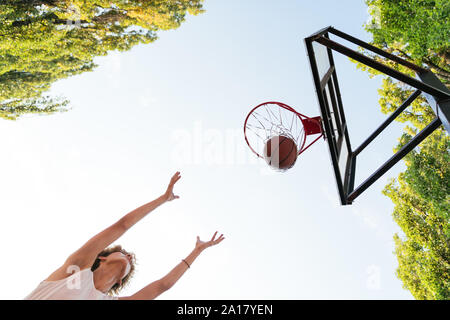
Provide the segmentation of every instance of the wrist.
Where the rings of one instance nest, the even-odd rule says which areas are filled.
[[[193,251],[193,253],[199,254],[203,252],[204,249],[203,249],[199,247],[195,247]]]

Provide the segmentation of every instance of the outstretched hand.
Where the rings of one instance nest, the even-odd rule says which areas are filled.
[[[216,235],[217,235],[217,231],[216,231],[210,241],[201,241],[199,237],[200,236],[197,236],[196,249],[198,249],[202,251],[207,248],[218,244],[223,240],[225,239],[222,234],[218,237],[220,238],[215,239]]]
[[[171,201],[179,198],[179,196],[174,194],[173,191],[174,186],[177,181],[181,178],[180,172],[177,171],[172,177],[165,193],[164,192],[164,197],[166,201]]]

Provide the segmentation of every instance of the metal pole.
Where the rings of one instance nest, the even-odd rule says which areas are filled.
[[[321,36],[329,31],[332,27],[331,26],[327,26],[329,27],[326,27],[318,31],[311,35],[307,38],[304,40],[308,39],[309,40],[313,40],[313,38]]]
[[[376,171],[366,180],[352,192],[348,196],[346,201],[351,202],[361,194],[399,161],[418,145],[427,137],[439,127],[442,123],[439,118],[435,118],[431,123],[420,132],[410,141],[405,145],[395,154]]]
[[[353,152],[353,156],[356,156],[371,142],[391,123],[418,97],[421,93],[421,91],[420,90],[416,90],[408,99],[389,116],[383,123]]]
[[[333,28],[334,27],[330,27],[328,31],[333,34],[360,46],[386,58],[396,62],[409,68],[419,73],[427,72],[428,70],[394,55],[376,47],[343,32]]]
[[[328,47],[360,62],[370,67],[386,74],[396,79],[412,86],[415,88],[439,98],[445,98],[450,97],[447,93],[426,84],[403,73],[396,70],[376,61],[375,60],[355,51],[348,48],[336,42],[331,40],[324,37],[320,37],[314,40]]]

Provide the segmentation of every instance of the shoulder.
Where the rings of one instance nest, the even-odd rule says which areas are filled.
[[[80,266],[73,264],[65,264],[53,272],[50,276],[45,279],[45,281],[57,281],[62,280],[75,275],[76,274],[81,275],[86,273],[91,272],[90,268],[81,268]]]

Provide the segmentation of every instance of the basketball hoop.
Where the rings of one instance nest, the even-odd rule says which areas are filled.
[[[266,102],[257,106],[250,111],[245,120],[244,129],[245,140],[250,148],[258,157],[266,160],[270,164],[267,153],[267,145],[269,142],[273,145],[274,136],[278,142],[280,137],[284,140],[295,143],[297,153],[294,159],[284,168],[277,168],[283,171],[293,166],[297,157],[323,136],[320,117],[316,117],[310,118],[298,112],[290,106],[280,102]],[[321,135],[306,146],[307,136],[319,134]]]

